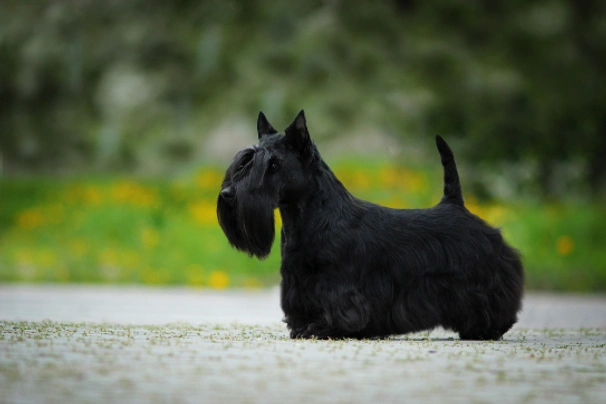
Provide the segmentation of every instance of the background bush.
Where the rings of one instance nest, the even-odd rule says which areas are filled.
[[[179,171],[193,162],[217,155],[205,139],[220,129],[231,133],[240,119],[249,126],[259,108],[284,127],[300,108],[307,109],[317,139],[363,134],[404,140],[404,144],[436,133],[461,139],[461,160],[482,170],[468,181],[480,197],[523,195],[579,199],[604,194],[606,173],[601,157],[606,154],[606,76],[606,3],[594,0],[534,0],[345,1],[227,0],[132,1],[10,0],[0,3],[0,118],[4,173],[63,172],[76,169],[160,173]],[[502,176],[509,187],[495,186],[493,176]],[[404,147],[404,157],[413,153]]]

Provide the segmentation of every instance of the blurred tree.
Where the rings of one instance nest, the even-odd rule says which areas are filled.
[[[410,58],[423,80],[436,94],[436,101],[427,111],[427,124],[430,131],[459,134],[468,140],[468,156],[476,160],[488,161],[534,159],[538,162],[540,184],[545,191],[550,191],[557,180],[555,166],[565,160],[583,161],[587,179],[594,190],[603,189],[606,181],[606,169],[600,160],[606,152],[606,69],[606,26],[604,22],[606,3],[598,1],[467,1],[445,0],[433,3],[405,1],[402,13],[407,24],[414,25],[419,38],[423,36],[432,43],[433,51],[418,53]]]
[[[239,114],[252,115],[262,107],[278,120],[286,120],[303,106],[312,113],[318,122],[316,136],[344,135],[373,127],[386,133],[459,135],[466,146],[464,159],[498,168],[501,162],[531,162],[539,185],[545,193],[563,193],[561,164],[575,165],[579,180],[596,192],[606,190],[606,169],[600,160],[606,153],[606,23],[606,3],[598,0],[442,0],[431,2],[400,0],[373,2],[334,0],[299,2],[280,0],[225,0],[156,2],[144,0],[44,0],[34,1],[7,0],[0,3],[0,145],[6,172],[75,169],[130,169],[167,162],[168,167],[196,159],[202,137],[223,121]]]

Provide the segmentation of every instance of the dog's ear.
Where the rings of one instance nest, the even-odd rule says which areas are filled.
[[[279,133],[272,126],[268,121],[263,112],[261,110],[258,115],[257,126],[258,138],[261,139],[264,135]]]
[[[306,124],[306,120],[304,110],[301,110],[289,127],[285,129],[285,135],[288,141],[296,147],[301,153],[308,151],[311,144],[311,140]]]

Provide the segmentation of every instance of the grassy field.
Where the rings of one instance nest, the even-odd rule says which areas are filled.
[[[0,282],[77,282],[143,284],[178,284],[222,289],[233,286],[254,288],[277,283],[279,279],[279,249],[275,247],[268,260],[258,261],[236,251],[229,246],[217,223],[214,205],[224,170],[209,166],[178,180],[156,180],[128,178],[78,178],[62,179],[38,178],[0,179]],[[522,252],[527,272],[527,288],[569,291],[606,291],[606,207],[596,204],[579,204],[479,203],[473,195],[465,194],[467,207],[490,223],[502,228],[506,239]],[[333,166],[337,175],[354,195],[384,205],[400,208],[429,207],[439,201],[441,194],[441,173],[435,170],[408,169],[376,161],[354,162],[343,161]]]

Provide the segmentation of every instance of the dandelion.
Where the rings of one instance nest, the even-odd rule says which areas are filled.
[[[147,227],[147,228],[143,229],[142,233],[141,234],[141,241],[144,248],[148,249],[152,249],[158,245],[159,241],[159,235],[157,231],[155,229]]]
[[[395,183],[395,185],[401,187],[410,193],[416,193],[420,192],[424,189],[427,184],[426,178],[423,173],[406,169],[400,169],[395,173],[396,177],[391,178]]]
[[[76,257],[82,257],[88,250],[88,246],[86,242],[82,240],[72,240],[68,245],[68,250],[70,254]]]
[[[571,237],[570,237],[566,235],[561,235],[556,241],[556,249],[558,253],[559,254],[563,256],[569,255],[574,249],[574,242]]]
[[[351,172],[348,170],[338,167],[334,169],[334,173],[338,179],[342,182],[345,187],[348,188],[351,184]]]
[[[214,204],[207,201],[202,200],[189,204],[188,209],[191,215],[198,224],[207,226],[217,224],[216,208]]]
[[[369,188],[371,183],[371,179],[368,176],[366,172],[362,171],[355,171],[351,179],[351,185],[353,189],[361,190],[365,190]]]
[[[395,196],[388,199],[386,199],[379,201],[380,204],[384,206],[396,209],[403,209],[408,208],[406,204],[402,199]]]
[[[84,202],[90,205],[97,205],[101,203],[103,198],[101,193],[96,187],[92,186],[86,186],[81,189],[82,194],[82,198]]]
[[[467,195],[464,195],[465,203],[465,207],[472,213],[476,215],[481,217],[482,211],[481,207],[479,206],[477,198],[473,195],[469,194],[465,194]]]
[[[380,170],[379,175],[379,180],[382,187],[391,188],[395,188],[398,184],[399,178],[398,171],[393,167],[385,167]]]
[[[32,208],[24,211],[19,214],[16,219],[17,226],[22,228],[29,229],[39,227],[45,224],[45,217],[42,211],[36,208]]]
[[[187,197],[186,187],[185,183],[181,180],[176,180],[171,183],[170,188],[170,194],[173,199],[177,201],[184,201]]]
[[[199,265],[194,264],[190,265],[186,268],[187,278],[187,284],[198,287],[202,286],[204,283],[204,269]]]
[[[32,250],[33,256],[33,264],[39,267],[49,268],[55,265],[57,261],[56,255],[54,251],[49,249],[38,249],[33,251]]]
[[[126,203],[142,207],[148,207],[154,205],[157,201],[157,194],[154,190],[148,189],[137,183],[132,181],[122,181],[112,185],[111,194],[113,200],[119,203]]]
[[[116,249],[110,248],[104,248],[100,253],[98,256],[98,260],[102,266],[116,266],[118,261],[118,252]]]
[[[255,278],[249,277],[245,279],[244,283],[244,287],[246,288],[253,289],[257,289],[261,287],[262,286],[261,282],[257,279]]]
[[[224,271],[220,270],[212,271],[209,276],[208,281],[209,286],[215,289],[224,289],[229,286],[229,278],[228,274]]]
[[[277,227],[281,228],[283,223],[282,220],[281,216],[280,211],[276,209],[275,214],[275,222]]]
[[[473,213],[477,215],[483,219],[487,222],[493,225],[497,225],[502,224],[506,217],[507,211],[502,206],[496,205],[481,207],[477,205],[473,206],[472,204],[472,209],[468,209]]]
[[[163,277],[160,272],[160,271],[150,268],[152,267],[148,267],[146,268],[145,268],[142,274],[143,282],[146,284],[160,284],[164,283],[164,281]]]
[[[129,250],[124,250],[119,253],[118,261],[120,266],[124,268],[135,268],[139,266],[141,262],[141,257],[137,251]]]
[[[215,190],[219,189],[223,178],[221,173],[215,170],[211,169],[204,169],[199,171],[196,175],[194,179],[195,184],[199,187],[203,189],[211,190]]]

